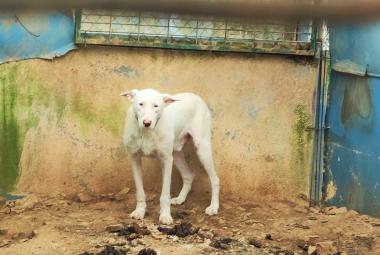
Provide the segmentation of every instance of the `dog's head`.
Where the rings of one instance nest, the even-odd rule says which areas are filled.
[[[145,89],[143,90],[133,90],[121,93],[120,95],[126,97],[133,103],[133,107],[135,115],[139,124],[140,128],[149,128],[153,129],[156,125],[164,108],[169,104],[177,100],[170,95],[166,94],[162,94],[155,90],[151,89]]]

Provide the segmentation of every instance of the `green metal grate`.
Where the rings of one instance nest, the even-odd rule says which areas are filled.
[[[122,45],[127,46],[203,50],[249,52],[260,52],[305,55],[315,55],[315,31],[312,21],[291,22],[258,20],[252,21],[210,17],[200,17],[170,14],[126,11],[88,10],[81,10],[76,12],[76,43],[83,44]]]

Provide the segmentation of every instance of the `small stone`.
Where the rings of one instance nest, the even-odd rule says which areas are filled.
[[[152,237],[157,240],[161,240],[165,237],[161,234],[158,234],[154,232],[152,232]]]
[[[213,252],[213,249],[210,247],[205,247],[202,249],[204,252],[204,254],[209,254]]]
[[[13,237],[11,238],[20,240],[27,239],[31,239],[37,235],[37,232],[33,230],[34,231],[24,232],[20,232],[13,236]]]
[[[309,210],[303,207],[296,207],[295,206],[294,211],[301,213],[307,213],[308,211]]]
[[[94,198],[88,194],[84,193],[78,193],[75,198],[76,201],[78,202],[82,202],[82,203],[91,201]]]
[[[306,225],[304,225],[300,223],[295,223],[293,226],[297,228],[306,229],[310,229],[310,227]]]
[[[306,237],[305,235],[305,240],[309,243],[315,244],[314,243],[321,237],[318,235],[307,235]]]
[[[320,209],[315,207],[311,207],[310,206],[309,211],[316,214],[320,213]]]
[[[138,246],[138,241],[135,239],[133,239],[130,243],[131,246],[134,247]]]
[[[205,246],[206,245],[210,245],[211,244],[211,240],[206,238],[204,241]]]
[[[16,205],[18,208],[25,209],[31,209],[41,204],[41,202],[40,198],[33,194],[28,196],[27,196],[22,199],[16,201]]]
[[[304,251],[308,251],[309,246],[308,245],[306,241],[304,240],[297,240],[296,243],[297,246]]]
[[[114,196],[115,198],[115,200],[120,201],[126,199],[127,196],[130,190],[130,188],[126,187],[123,189]]]
[[[271,234],[266,234],[265,239],[268,240],[273,240],[273,238]]]
[[[257,248],[261,248],[263,247],[263,243],[261,241],[254,239],[250,239],[249,242],[249,244],[255,246]]]
[[[254,221],[249,219],[250,220],[246,220],[244,223],[247,225],[251,225],[254,224]]]
[[[334,242],[330,241],[323,241],[325,242],[320,242],[316,243],[316,248],[317,254],[323,254],[330,255],[337,254],[338,251],[336,245],[335,247]]]
[[[105,231],[112,232],[110,233],[117,232],[123,229],[125,227],[121,224],[113,224],[115,225],[110,225],[105,227]]]
[[[335,211],[335,214],[340,214],[347,213],[347,211],[348,211],[346,207],[339,207],[341,208],[337,208],[333,211]]]
[[[307,251],[308,253],[308,255],[316,255],[317,254],[317,250],[316,246],[309,246]]]
[[[210,246],[216,249],[223,249],[225,250],[229,248],[229,246],[234,240],[230,238],[223,238],[221,239],[214,239],[210,244]]]
[[[138,234],[134,233],[130,233],[128,237],[129,240],[134,240],[138,238]]]
[[[212,239],[214,236],[211,232],[206,231],[202,229],[198,231],[198,236],[200,236],[202,238]]]
[[[64,200],[60,200],[58,203],[60,206],[65,207],[71,204],[69,201]]]
[[[357,211],[353,210],[349,209],[351,210],[348,210],[347,215],[352,217],[355,216],[359,215],[359,213]]]

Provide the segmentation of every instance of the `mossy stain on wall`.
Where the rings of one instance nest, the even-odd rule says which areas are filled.
[[[0,193],[11,191],[15,185],[20,171],[19,167],[25,135],[30,128],[37,126],[41,115],[47,115],[48,120],[57,122],[66,121],[72,121],[78,124],[85,133],[90,127],[100,127],[116,136],[120,136],[122,131],[124,121],[125,111],[124,106],[119,101],[111,102],[105,102],[100,106],[92,97],[93,95],[79,89],[75,90],[67,86],[61,86],[53,81],[44,79],[30,68],[19,63],[0,64],[0,181]]]

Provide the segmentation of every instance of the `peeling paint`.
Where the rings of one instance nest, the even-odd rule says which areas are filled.
[[[334,182],[332,181],[330,181],[327,185],[326,196],[326,200],[330,200],[334,198],[336,194],[337,190],[337,188]]]
[[[361,151],[354,149],[351,151],[356,154],[363,154]]]
[[[6,26],[0,26],[2,35],[0,38],[1,51],[0,49],[0,63],[10,62],[24,59],[39,58],[52,59],[58,56],[62,56],[75,48],[73,40],[74,28],[73,18],[62,13],[53,11],[49,12],[45,11],[41,12],[20,11],[16,13],[12,12],[2,12],[0,15],[0,23]]]

